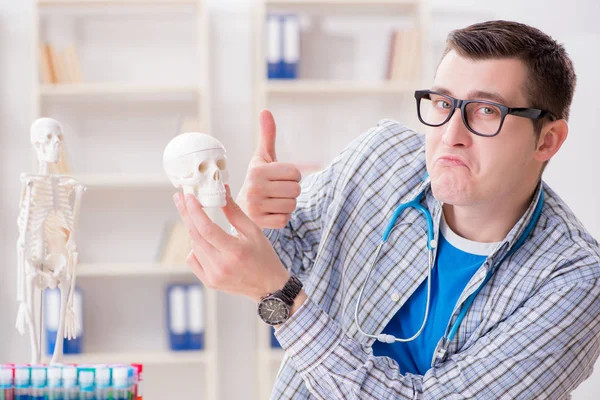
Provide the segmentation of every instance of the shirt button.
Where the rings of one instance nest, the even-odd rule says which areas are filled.
[[[397,293],[395,293],[391,295],[391,297],[392,301],[397,302],[400,300],[400,295]]]

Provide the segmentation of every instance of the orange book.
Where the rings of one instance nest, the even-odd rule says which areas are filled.
[[[48,43],[44,43],[40,45],[40,67],[41,77],[42,83],[48,83],[52,84],[56,83],[56,76],[53,65],[50,52],[50,47]]]

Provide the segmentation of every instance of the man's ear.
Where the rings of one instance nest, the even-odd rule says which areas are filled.
[[[552,121],[544,125],[541,131],[537,142],[535,159],[541,162],[545,162],[549,160],[558,152],[568,135],[568,125],[565,119],[559,119],[561,120]]]

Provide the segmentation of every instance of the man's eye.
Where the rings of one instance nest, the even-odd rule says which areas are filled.
[[[443,100],[439,100],[436,102],[436,106],[439,108],[449,109],[451,106],[449,102]]]
[[[488,115],[492,115],[496,113],[495,109],[488,107],[484,107],[480,108],[480,113]]]

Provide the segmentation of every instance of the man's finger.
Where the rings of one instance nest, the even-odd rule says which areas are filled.
[[[275,145],[276,131],[276,127],[274,119],[270,111],[268,110],[263,110],[260,114],[261,136],[260,134],[259,144],[255,155],[261,157],[264,161],[268,163],[276,161]]]
[[[212,221],[204,211],[197,199],[192,194],[188,194],[185,196],[186,200],[186,204],[190,217],[199,233],[202,237],[205,240],[218,251],[221,252],[227,251],[230,246],[238,239],[228,234],[217,224]]]
[[[222,209],[224,214],[229,222],[238,232],[243,234],[247,234],[257,227],[243,211],[232,198],[229,185],[225,185],[226,189],[226,197],[227,203]]]
[[[190,251],[186,259],[186,263],[190,268],[192,271],[205,286],[206,286],[206,277],[205,272],[203,267],[198,260],[194,253],[194,251]]]
[[[296,200],[293,198],[270,198],[262,201],[260,205],[260,211],[265,213],[274,214],[289,214],[293,212],[296,207]]]
[[[293,164],[289,163],[278,162],[261,166],[265,170],[267,179],[273,181],[289,181],[300,182],[302,177],[300,172],[298,168]]]
[[[193,221],[186,205],[186,202],[183,195],[178,192],[173,197],[175,204],[181,219],[188,231],[190,236],[190,239],[204,250],[204,252],[208,252],[215,251],[214,247],[204,239],[204,238],[200,233],[195,225],[194,221]]]
[[[294,181],[274,181],[265,183],[265,196],[269,198],[292,199],[296,199],[300,195],[301,191],[301,187],[299,183]]]

